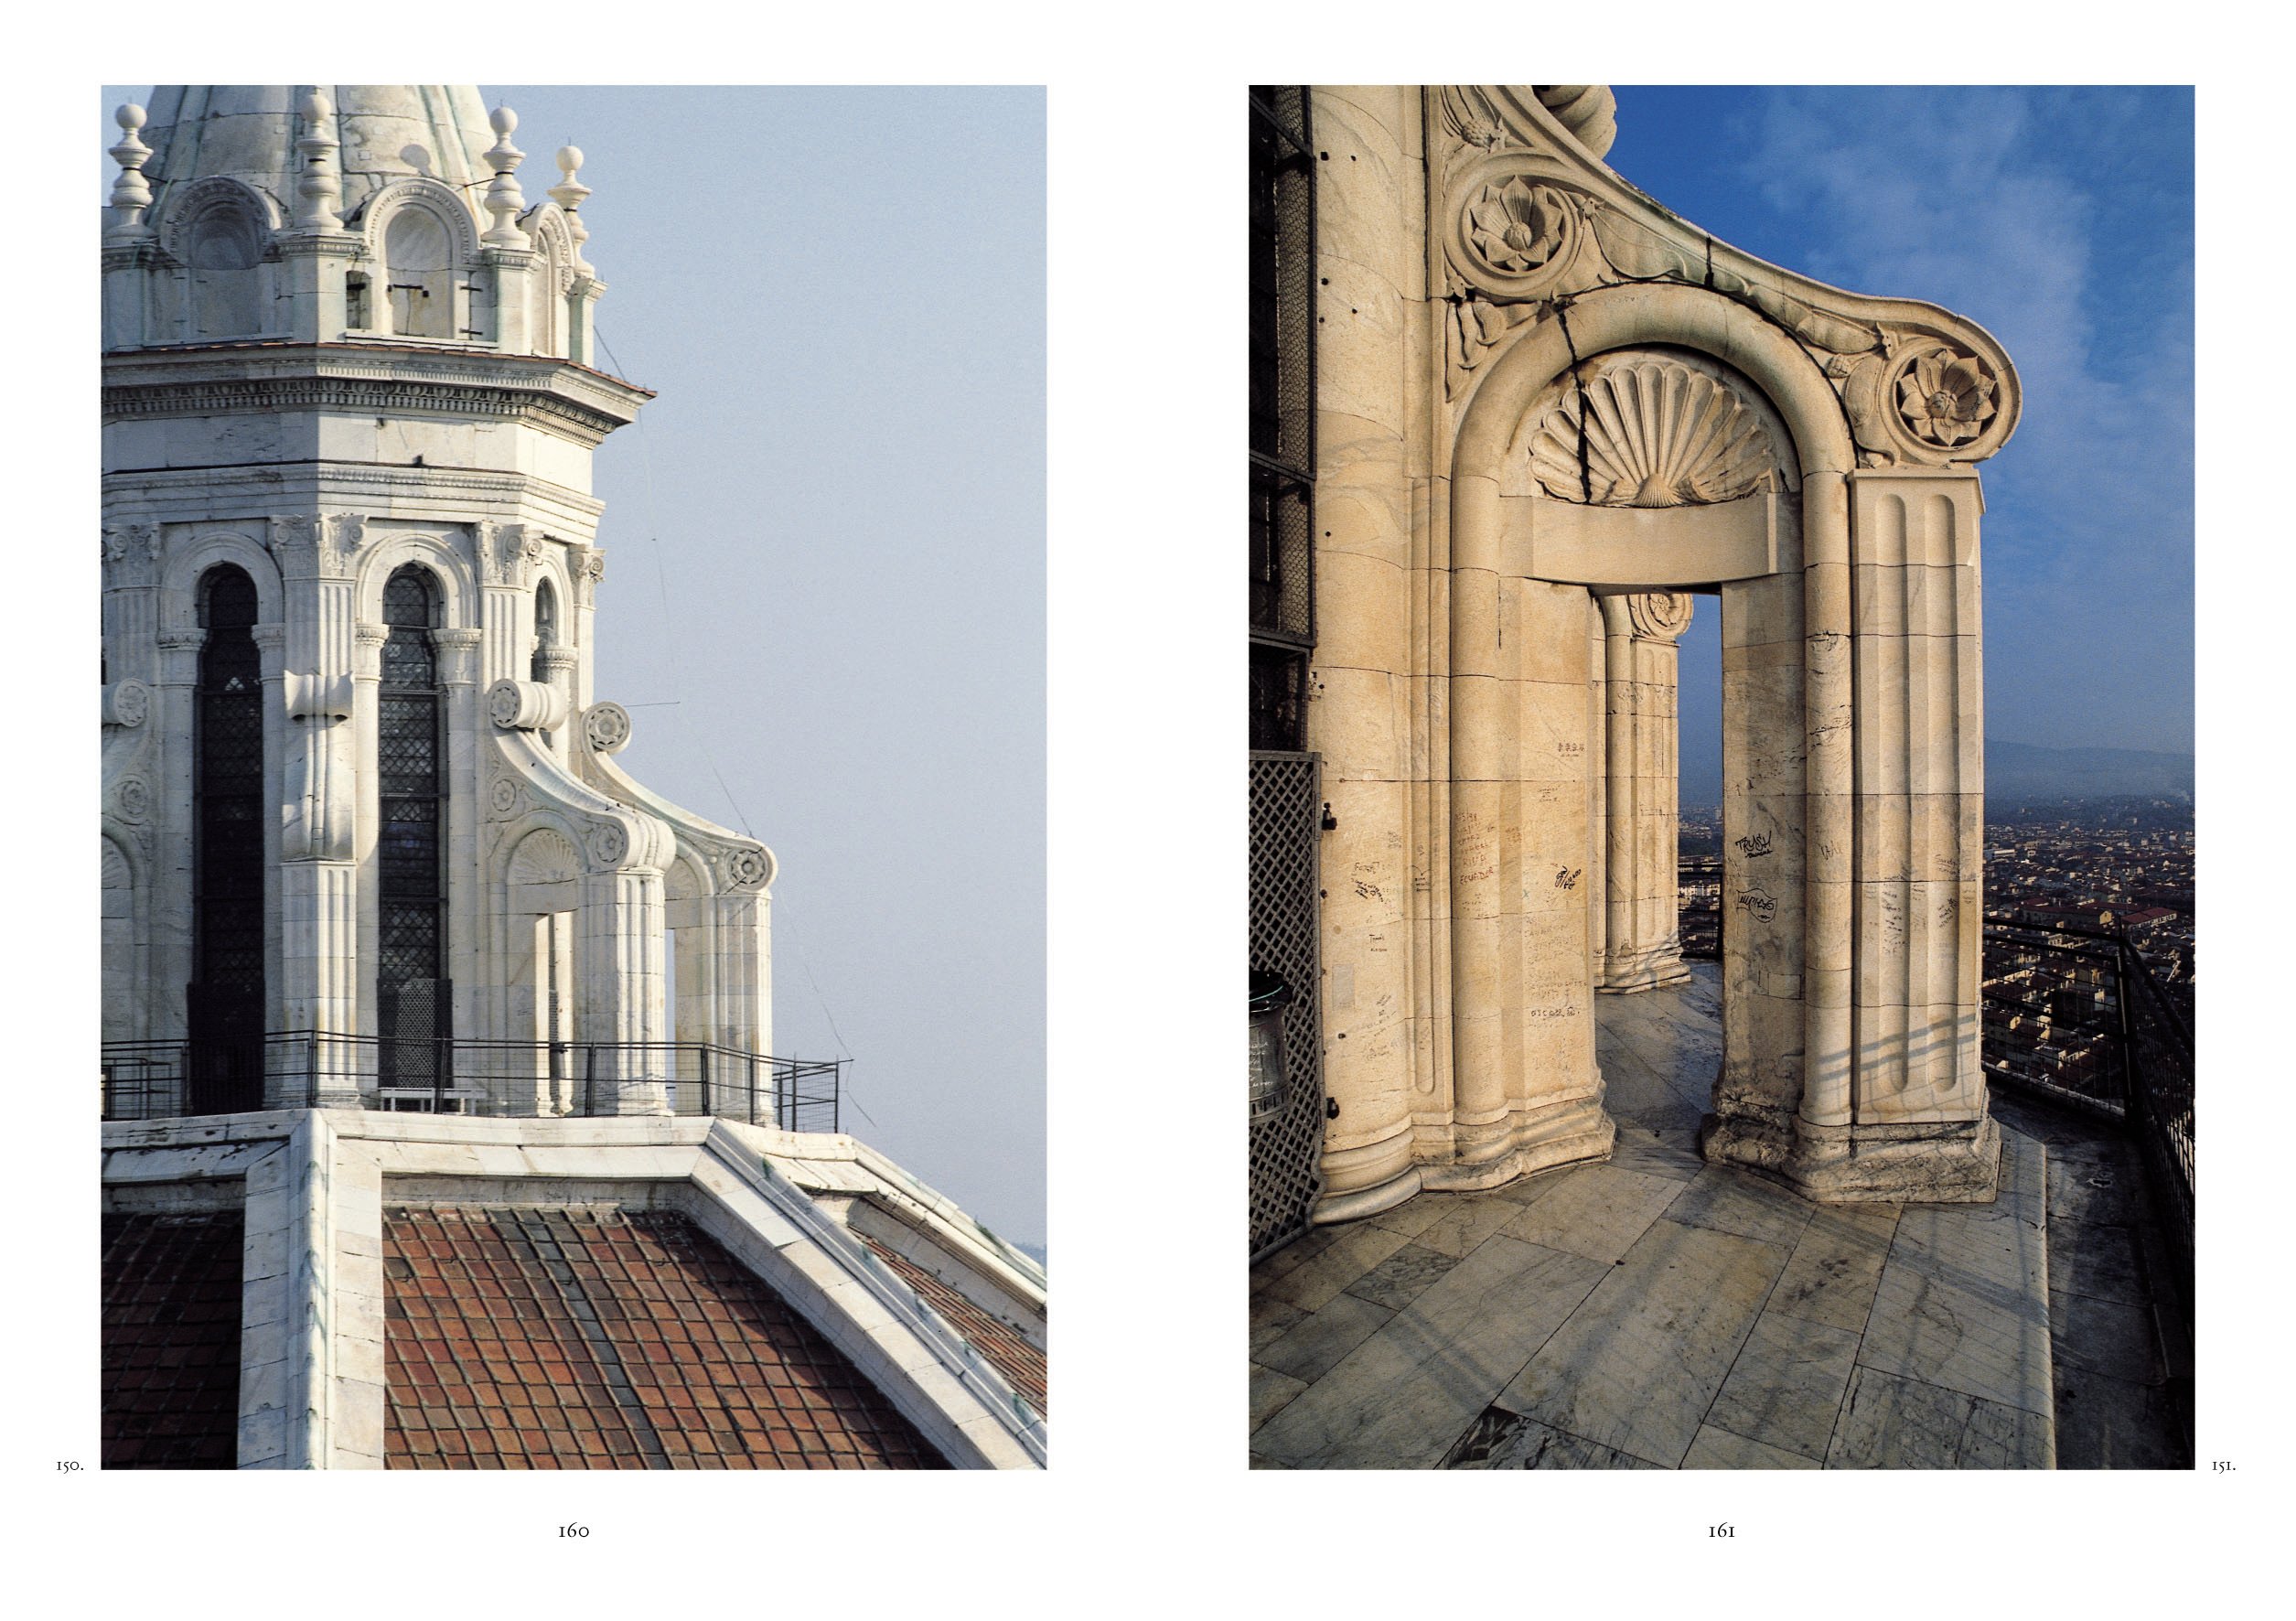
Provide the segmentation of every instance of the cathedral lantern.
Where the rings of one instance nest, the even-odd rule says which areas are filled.
[[[592,687],[604,562],[591,452],[651,395],[592,366],[592,310],[606,289],[585,255],[580,151],[563,148],[546,200],[524,197],[514,114],[463,86],[166,87],[118,113],[117,175],[103,239],[103,1030],[112,1109],[158,1115],[311,1104],[516,1115],[713,1112],[771,1119],[767,850],[647,791],[616,763],[631,722]]]

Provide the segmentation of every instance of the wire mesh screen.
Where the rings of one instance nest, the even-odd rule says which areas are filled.
[[[1320,1058],[1317,863],[1320,762],[1310,757],[1251,758],[1250,768],[1250,879],[1249,947],[1250,966],[1282,975],[1294,990],[1294,999],[1284,1012],[1284,1046],[1290,1074],[1290,1103],[1279,1112],[1250,1123],[1250,1248],[1253,1260],[1304,1233],[1323,1183],[1319,1172],[1325,1115]]]
[[[1309,149],[1309,98],[1304,86],[1252,86],[1250,124],[1250,229],[1251,450],[1261,456],[1301,470],[1311,467],[1313,412],[1314,156]]]

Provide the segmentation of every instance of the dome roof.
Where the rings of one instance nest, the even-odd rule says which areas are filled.
[[[494,141],[484,102],[476,86],[158,86],[154,91],[143,135],[154,154],[144,170],[163,209],[169,188],[209,177],[231,177],[262,188],[290,215],[301,161],[295,145],[300,132],[296,111],[314,88],[325,92],[332,105],[341,177],[341,211],[349,218],[380,188],[403,177],[424,173],[462,189],[477,218],[480,190],[492,176],[482,156]]]

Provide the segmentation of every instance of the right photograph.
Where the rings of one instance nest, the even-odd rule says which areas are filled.
[[[1261,1468],[2192,1468],[2194,1465],[2194,91],[2189,87],[1698,87],[1250,86],[1250,1462]]]

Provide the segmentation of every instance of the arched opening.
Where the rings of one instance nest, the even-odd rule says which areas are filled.
[[[538,584],[534,605],[534,645],[530,662],[530,680],[537,684],[551,685],[553,678],[553,657],[558,646],[558,616],[556,594],[551,582],[546,579]],[[547,731],[542,734],[545,746],[555,746],[555,735]]]
[[[193,222],[187,250],[191,338],[199,339],[252,336],[264,331],[269,324],[262,306],[264,231],[250,209],[227,203],[209,207]]]
[[[523,836],[512,853],[507,869],[511,1028],[517,1038],[532,1041],[532,1096],[514,1095],[505,1101],[513,1112],[549,1115],[569,1113],[575,1105],[578,1079],[574,1047],[574,928],[579,904],[581,859],[573,841],[553,828],[539,828]]]
[[[400,335],[448,339],[456,335],[452,248],[444,224],[424,208],[408,206],[394,215],[385,231],[386,288],[392,331]]]
[[[263,1090],[263,1045],[268,1003],[265,972],[263,714],[259,652],[252,632],[259,615],[256,588],[244,569],[227,564],[207,571],[198,585],[198,614],[204,632],[195,703],[193,835],[194,977],[186,993],[190,1051],[185,1111],[212,1114],[261,1108]]]
[[[378,843],[377,993],[382,1085],[427,1090],[450,1085],[451,987],[446,972],[446,905],[444,850],[447,795],[444,698],[433,631],[438,625],[442,595],[434,574],[417,564],[398,569],[384,585],[383,619],[389,628],[382,650],[377,737]]]

